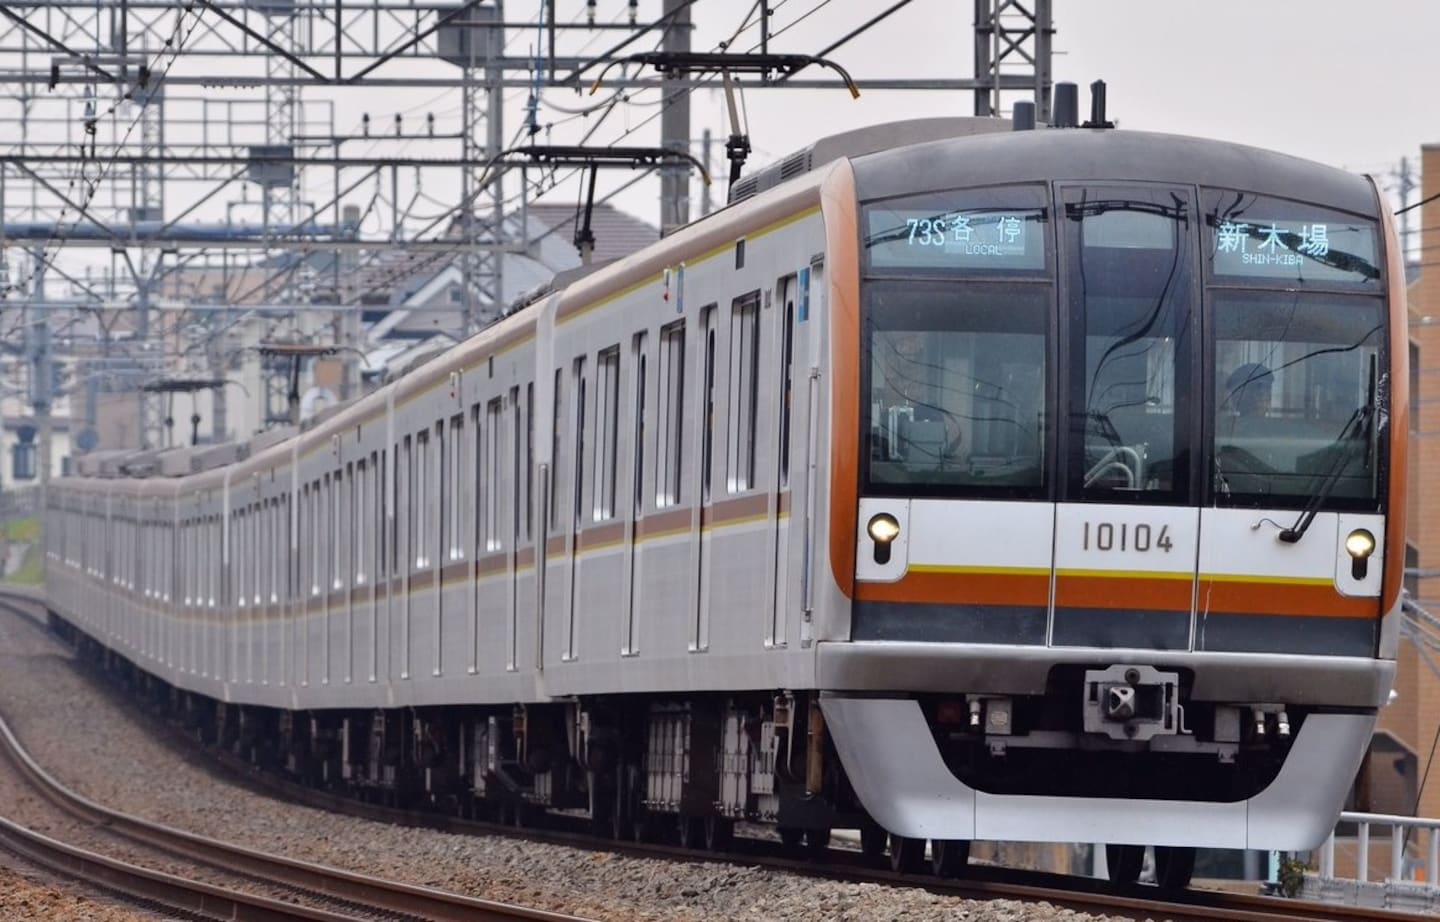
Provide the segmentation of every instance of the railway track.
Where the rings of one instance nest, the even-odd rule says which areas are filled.
[[[0,757],[38,797],[26,805],[26,823],[0,816],[0,845],[49,871],[100,887],[148,906],[158,905],[189,916],[235,920],[354,922],[358,920],[430,920],[442,922],[585,922],[578,917],[517,906],[371,877],[236,846],[115,811],[69,790],[34,761],[6,722],[0,716]],[[83,829],[84,846],[65,842],[31,827]],[[43,816],[42,802],[66,819]],[[21,797],[14,797],[5,812],[14,812]]]
[[[1083,878],[974,865],[965,879],[948,879],[895,873],[867,866],[857,853],[832,848],[823,862],[793,857],[777,844],[738,838],[733,851],[715,853],[662,844],[608,841],[564,830],[525,828],[471,820],[424,810],[407,810],[366,803],[262,773],[234,755],[206,747],[216,766],[252,788],[287,801],[381,822],[476,835],[502,835],[589,849],[601,848],[629,856],[690,861],[729,861],[820,878],[923,888],[932,892],[976,900],[1014,900],[1050,904],[1078,911],[1132,919],[1168,919],[1177,922],[1276,922],[1281,919],[1296,922],[1414,922],[1409,914],[1202,890],[1166,895],[1144,886],[1117,892],[1102,882]],[[224,855],[249,855],[236,868],[246,875],[313,892],[330,899],[345,899],[351,910],[371,900],[360,895],[366,888],[383,888],[370,906],[388,917],[451,919],[569,919],[552,913],[517,910],[407,885],[385,885],[368,878],[231,847],[182,832],[169,849],[200,855],[196,842],[225,850],[214,859],[222,864],[237,860]],[[104,808],[85,802],[91,823],[107,824],[143,840],[152,834],[152,824],[122,815],[107,820]],[[173,751],[193,753],[198,747],[180,728],[142,713],[141,717],[168,732],[166,738]],[[33,599],[15,599],[0,592],[0,607],[16,609]],[[263,918],[358,918],[353,915],[294,915]],[[323,885],[309,876],[314,870],[336,875]],[[27,604],[26,616],[34,623],[38,612]],[[11,733],[0,729],[7,746]]]
[[[586,834],[553,829],[525,828],[473,820],[426,811],[408,810],[367,803],[258,772],[246,762],[227,753],[207,748],[207,753],[232,777],[262,792],[303,805],[376,821],[472,835],[503,835],[587,849],[601,848],[630,856],[691,861],[728,861],[821,878],[896,886],[919,886],[936,893],[975,900],[1012,900],[1037,903],[1044,902],[1082,912],[1139,920],[1168,920],[1180,922],[1415,922],[1413,914],[1197,889],[1166,895],[1152,887],[1138,886],[1117,892],[1106,882],[1086,878],[971,864],[967,878],[942,879],[927,875],[899,874],[869,866],[857,852],[831,848],[824,862],[788,855],[778,843],[738,838],[733,851],[713,852],[670,845],[598,839]],[[178,742],[193,746],[193,740],[172,727]]]

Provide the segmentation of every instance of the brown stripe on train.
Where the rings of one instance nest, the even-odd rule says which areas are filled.
[[[576,543],[577,550],[584,550],[623,542],[626,522],[622,520],[615,520],[600,525],[596,525],[585,529],[579,533]]]
[[[487,555],[480,558],[475,562],[474,569],[475,577],[479,578],[491,576],[506,572],[508,563],[508,555],[502,552]]]
[[[692,525],[693,508],[688,506],[670,509],[652,514],[637,520],[635,528],[636,537],[641,539],[653,535],[683,531]]]
[[[715,503],[710,506],[702,508],[701,522],[703,527],[711,527],[720,526],[749,518],[765,516],[769,513],[770,493],[757,493],[730,500]]]

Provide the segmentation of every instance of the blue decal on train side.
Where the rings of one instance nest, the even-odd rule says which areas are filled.
[[[798,277],[798,300],[797,319],[800,324],[808,321],[809,307],[809,292],[810,270],[807,266],[799,270]]]

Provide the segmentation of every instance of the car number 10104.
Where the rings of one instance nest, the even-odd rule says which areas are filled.
[[[1155,549],[1169,554],[1174,544],[1168,533],[1168,526],[1162,524],[1157,530],[1148,524],[1111,523],[1107,522],[1094,523],[1084,522],[1082,550],[1115,551],[1126,551],[1149,552]]]

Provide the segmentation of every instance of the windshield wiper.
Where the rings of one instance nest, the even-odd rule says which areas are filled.
[[[1350,443],[1363,435],[1370,419],[1375,415],[1375,407],[1373,402],[1357,409],[1337,440],[1342,449],[1339,456],[1333,463],[1319,487],[1303,509],[1299,517],[1291,527],[1280,532],[1277,538],[1282,542],[1297,543],[1308,530],[1321,507],[1332,494],[1353,457],[1364,452],[1355,452]]]

